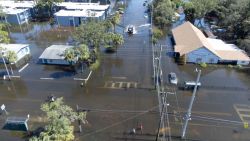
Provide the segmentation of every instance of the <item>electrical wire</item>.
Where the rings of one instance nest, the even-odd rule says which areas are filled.
[[[112,124],[103,128],[99,129],[98,129],[94,131],[93,132],[78,136],[77,138],[79,139],[79,137],[83,137],[92,135],[106,130],[113,127],[123,123],[125,122],[136,118],[147,113],[149,112],[147,111],[152,111],[154,109],[158,107],[158,105],[153,107],[149,109],[148,109],[144,112],[137,114],[128,118]]]
[[[156,114],[160,113],[154,110],[154,109],[158,107],[158,105],[155,106],[149,110],[120,110],[112,109],[114,110],[104,109],[92,109],[80,107],[78,108],[81,110],[89,112],[101,112],[118,113],[149,113]],[[232,120],[219,118],[208,116],[203,116],[195,114],[192,114],[192,119],[201,120],[211,122],[224,123],[234,125],[243,125],[243,122],[241,121]],[[181,114],[177,114],[170,112],[164,114],[168,114],[168,115],[180,118],[184,118],[183,117]]]

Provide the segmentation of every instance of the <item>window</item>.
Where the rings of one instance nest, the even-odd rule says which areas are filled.
[[[214,61],[214,58],[210,58],[209,61],[209,63],[214,63],[215,59]]]
[[[196,58],[196,63],[201,63],[202,62],[202,58]]]

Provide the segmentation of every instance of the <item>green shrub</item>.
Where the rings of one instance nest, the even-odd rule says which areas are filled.
[[[201,67],[206,68],[207,66],[207,64],[203,62],[199,64]]]
[[[242,68],[242,65],[237,65],[237,68],[240,69]]]
[[[95,70],[99,68],[100,64],[100,62],[98,58],[95,62],[96,63],[91,64],[90,67],[91,70]]]
[[[163,37],[164,37],[163,31],[156,27],[154,27],[153,30],[153,37],[157,38],[155,39],[159,39]]]

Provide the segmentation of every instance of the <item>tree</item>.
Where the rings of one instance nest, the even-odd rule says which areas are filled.
[[[105,47],[108,49],[111,49],[116,48],[120,45],[124,43],[124,40],[122,35],[110,32],[109,32],[105,34],[105,38],[104,39],[105,43]]]
[[[77,58],[76,58],[77,56],[76,52],[74,48],[67,48],[64,52],[64,54],[63,55],[65,60],[68,61],[70,65],[72,65],[76,62]]]
[[[10,41],[9,35],[7,31],[5,30],[6,28],[6,24],[2,23],[0,23],[0,43],[9,43]],[[5,60],[4,55],[3,57],[3,53],[5,50],[4,48],[0,47],[0,55],[2,59],[7,73],[10,81],[10,78],[11,80],[9,73]],[[2,7],[0,7],[0,17],[5,17],[5,13],[2,11]]]
[[[6,24],[0,23],[0,43],[9,43],[10,41],[9,35],[7,31],[5,30],[6,26]]]
[[[226,35],[231,35],[230,39],[235,40],[240,39],[245,40],[243,39],[248,38],[250,31],[250,11],[249,13],[250,5],[250,1],[248,0],[236,0],[238,1],[230,0],[220,0],[220,1],[215,11],[215,12],[220,20],[219,19],[218,25],[221,27],[226,28],[228,33],[230,33]]]
[[[194,17],[198,19],[200,19],[204,17],[206,13],[207,13],[215,9],[216,5],[218,4],[218,0],[190,0],[190,2],[187,2],[185,9],[186,8],[194,8],[195,12],[194,10]]]
[[[246,37],[248,38],[242,39],[237,40],[237,44],[238,44],[240,48],[244,50],[250,55],[250,36]]]
[[[77,52],[78,61],[81,63],[81,69],[82,67],[81,71],[83,72],[83,65],[84,63],[88,63],[90,61],[88,60],[90,57],[90,52],[88,46],[84,45],[86,44],[82,44],[78,47],[75,47],[75,48]]]
[[[86,44],[82,44],[77,47],[69,48],[65,50],[64,54],[65,60],[66,60],[72,65],[77,62],[80,62],[81,63],[82,73],[83,71],[83,65],[84,63],[88,63],[89,61],[90,56],[90,52],[88,46],[84,45]]]
[[[85,24],[81,24],[79,27],[78,26],[73,34],[74,41],[75,40],[80,44],[84,44],[96,47],[99,47],[103,40],[105,32],[105,27],[103,23],[104,22],[102,22],[91,21]]]
[[[116,47],[124,43],[124,39],[122,35],[120,34],[114,34],[112,38],[113,43],[115,46]]]
[[[169,0],[158,0],[160,1],[156,1],[153,7],[153,14],[154,20],[155,25],[160,26],[158,27],[163,28],[168,25],[172,23],[172,21],[174,14],[175,8],[174,3],[173,3]]]
[[[154,27],[153,30],[153,36],[152,40],[153,44],[156,44],[157,43],[159,39],[163,37],[163,33],[162,30],[158,29],[160,28]]]
[[[109,19],[113,26],[113,31],[115,34],[115,29],[116,25],[120,22],[120,14],[117,12]]]
[[[81,122],[85,124],[87,123],[86,116],[86,112],[80,112],[78,113],[73,110],[70,106],[64,104],[62,96],[61,98],[58,98],[53,101],[49,101],[41,105],[41,110],[46,113],[46,118],[48,119],[48,123],[45,127],[45,130],[41,132],[39,136],[30,138],[30,141],[46,141],[44,140],[51,141],[70,141],[74,140],[74,128],[72,125],[72,123],[77,120],[83,121]]]
[[[59,3],[65,1],[63,0],[37,0],[37,3],[36,8],[38,11],[38,18],[43,18],[48,16],[49,18],[52,14],[52,8],[54,3]]]
[[[184,3],[185,13],[187,18],[186,19],[193,23],[197,18],[198,22],[197,24],[201,26],[202,28],[202,24],[201,22],[203,18],[204,18],[206,14],[214,10],[216,7],[218,3],[218,0],[191,0],[188,2]]]
[[[11,64],[15,63],[17,60],[17,56],[16,52],[12,51],[7,51],[6,56],[7,59],[9,63],[9,65],[11,69],[11,73],[13,74],[13,70],[11,66]]]
[[[113,25],[113,23],[112,25],[111,20],[107,19],[105,20],[104,20],[103,24],[106,30],[107,33],[111,27],[112,29]]]

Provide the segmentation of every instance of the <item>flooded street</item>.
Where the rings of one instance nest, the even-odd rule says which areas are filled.
[[[144,0],[127,0],[128,6],[122,16],[120,24],[125,27],[130,24],[135,26],[136,34],[130,36],[125,33],[123,27],[117,27],[117,32],[124,34],[125,43],[113,53],[107,53],[101,47],[101,64],[99,68],[93,72],[89,80],[86,85],[81,86],[82,81],[73,80],[76,78],[86,78],[89,72],[82,74],[76,74],[67,68],[62,66],[44,65],[38,63],[38,59],[45,48],[53,44],[67,44],[70,39],[69,37],[73,29],[69,28],[56,28],[46,23],[42,24],[31,24],[21,28],[17,27],[9,30],[11,31],[12,42],[30,44],[32,58],[28,62],[28,66],[21,71],[15,70],[14,75],[18,75],[22,78],[10,81],[0,80],[0,104],[5,104],[9,115],[7,116],[17,116],[26,117],[28,113],[30,117],[28,124],[31,131],[44,124],[44,113],[41,112],[40,105],[46,100],[47,96],[52,95],[59,97],[64,97],[65,103],[75,108],[77,104],[81,109],[88,110],[87,119],[89,123],[83,126],[83,132],[79,133],[78,125],[75,123],[76,141],[115,141],[120,140],[124,141],[135,140],[155,140],[159,119],[159,109],[157,96],[153,83],[152,51],[150,39],[150,25],[145,15],[146,7],[143,6]],[[214,67],[202,68],[201,82],[202,86],[199,90],[193,108],[193,117],[189,124],[187,134],[187,138],[206,141],[246,141],[250,139],[249,129],[243,129],[243,115],[240,111],[245,108],[238,108],[245,104],[246,117],[250,118],[250,79],[249,74],[225,66],[221,67]],[[162,65],[166,90],[177,93],[167,97],[170,104],[170,113],[177,113],[178,116],[170,116],[170,128],[165,130],[170,129],[174,140],[180,140],[181,130],[183,120],[183,116],[187,109],[191,97],[192,91],[186,91],[179,89],[184,81],[196,79],[197,73],[194,71],[197,66],[193,64],[182,66],[177,65],[172,58],[166,55],[167,46],[164,46],[162,54]],[[18,132],[12,132],[5,130],[0,130],[0,141],[23,141],[22,134]],[[171,72],[176,72],[179,82],[177,87],[169,85],[167,75]],[[133,128],[137,128],[141,123],[143,126],[143,133],[138,133],[137,136],[129,134]],[[3,126],[5,121],[6,116],[3,112],[0,119],[0,125]],[[168,44],[164,39],[163,44]],[[244,119],[244,121],[250,121],[250,119]],[[225,119],[224,121],[218,119]]]

